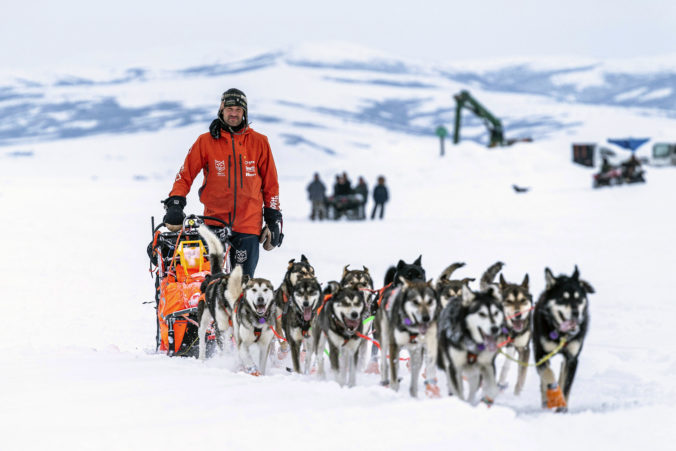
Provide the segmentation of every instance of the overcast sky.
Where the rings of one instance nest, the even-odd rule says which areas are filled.
[[[116,0],[101,2],[88,0],[32,1],[0,0],[0,56],[4,69],[48,67],[62,70],[73,66],[142,64],[148,67],[218,60],[281,48],[300,43],[333,40],[351,42],[407,58],[444,62],[462,59],[486,59],[504,56],[532,56],[557,55],[614,58],[676,54],[676,2],[668,0],[474,0],[458,1],[342,0],[333,2],[289,0],[280,1],[142,0]]]

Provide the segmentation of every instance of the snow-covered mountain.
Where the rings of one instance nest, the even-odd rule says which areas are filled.
[[[354,46],[305,46],[237,60],[174,68],[98,68],[59,75],[29,74],[4,78],[0,88],[0,201],[3,213],[0,229],[4,321],[0,339],[2,449],[175,449],[200,446],[233,449],[291,449],[307,443],[321,448],[446,449],[454,447],[582,450],[651,448],[672,449],[676,398],[671,320],[675,312],[673,289],[676,246],[671,232],[676,216],[673,207],[676,167],[647,168],[647,184],[591,190],[592,169],[571,164],[571,144],[632,135],[653,138],[637,152],[647,157],[654,141],[676,141],[670,81],[676,70],[669,60],[610,62],[564,60],[455,62],[444,65],[407,61]],[[505,390],[492,408],[470,406],[453,398],[411,400],[406,390],[396,393],[378,386],[378,377],[359,373],[355,389],[340,388],[336,383],[287,373],[283,365],[257,379],[239,372],[236,357],[230,353],[204,362],[156,355],[153,303],[154,285],[145,251],[150,238],[150,216],[162,217],[161,204],[189,147],[214,117],[221,92],[235,86],[247,93],[253,127],[269,137],[279,172],[285,237],[282,248],[262,253],[256,274],[279,284],[289,260],[306,254],[322,283],[339,278],[345,265],[369,267],[379,288],[388,265],[420,256],[430,278],[455,261],[467,262],[457,275],[476,278],[492,263],[503,260],[505,279],[519,282],[527,272],[535,299],[544,289],[544,267],[569,275],[576,264],[597,292],[590,296],[591,328],[584,347],[567,415],[554,415],[540,410],[538,376],[532,367],[520,398]],[[362,174],[372,187],[378,174],[386,177],[391,196],[384,221],[312,223],[305,188],[314,171],[329,185],[344,170],[354,179]],[[504,123],[507,137],[531,136],[534,142],[487,150],[485,125],[469,114],[464,115],[461,145],[446,144],[446,157],[440,157],[435,128],[442,123],[451,129],[454,112],[453,94],[466,88]],[[195,189],[188,198],[188,212],[201,212]],[[511,184],[531,187],[527,193],[514,193]]]

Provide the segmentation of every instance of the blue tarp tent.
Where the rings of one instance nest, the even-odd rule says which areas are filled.
[[[607,139],[608,143],[614,144],[623,148],[629,150],[633,153],[641,146],[650,140],[650,138],[626,138],[622,139]]]

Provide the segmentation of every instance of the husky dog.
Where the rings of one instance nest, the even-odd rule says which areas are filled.
[[[346,384],[351,387],[356,384],[356,377],[358,353],[359,346],[362,339],[359,335],[363,335],[363,319],[367,310],[363,292],[348,288],[341,288],[326,300],[312,325],[312,352],[316,355],[319,377],[324,377],[323,357],[325,346],[328,342],[331,368],[337,380],[341,386]]]
[[[348,270],[349,265],[345,265],[342,278],[340,282],[340,286],[346,288],[350,288],[363,291],[367,309],[365,316],[370,317],[375,310],[375,298],[373,282],[372,278],[367,267],[363,266],[363,270]],[[362,340],[359,351],[359,359],[358,367],[361,371],[366,365],[368,342],[367,340]],[[365,326],[364,331],[364,335],[371,335],[373,322],[369,321]]]
[[[339,290],[341,286],[339,282],[334,280],[327,282],[326,286],[323,290],[323,294],[326,295],[331,295],[338,291]]]
[[[461,296],[453,298],[441,312],[438,322],[438,352],[437,365],[446,372],[449,390],[449,394],[454,395],[473,404],[481,381],[483,385],[483,401],[490,405],[498,392],[495,375],[495,360],[500,342],[505,339],[505,324],[499,288],[491,283],[486,290],[475,292],[463,284]],[[467,376],[469,383],[468,398],[464,397],[463,375]]]
[[[519,366],[517,380],[514,391],[514,395],[519,395],[525,383],[528,362],[530,358],[531,322],[531,310],[533,310],[533,303],[532,296],[529,290],[529,277],[527,273],[520,285],[506,282],[501,273],[499,281],[503,310],[510,341],[505,351],[512,359],[518,353]],[[499,387],[506,387],[506,382],[511,360],[507,357],[502,367],[499,379]]]
[[[371,310],[371,315],[376,315],[380,305],[383,303],[387,304],[390,298],[394,298],[401,288],[402,280],[425,282],[425,271],[421,265],[421,254],[411,265],[400,259],[396,267],[393,266],[388,269],[385,276],[383,289],[379,290],[379,294]],[[377,372],[377,361],[378,347],[372,347],[372,361],[368,366],[375,365],[375,372]],[[374,325],[373,335],[376,340],[380,342],[382,338],[378,329],[377,325]]]
[[[277,313],[277,309],[273,301],[274,297],[274,288],[269,280],[261,278],[251,278],[246,281],[241,294],[234,305],[233,325],[235,340],[241,361],[248,373],[254,375],[265,374],[266,366],[271,344],[275,334],[273,330]],[[258,364],[256,365],[251,354],[251,347],[258,347]]]
[[[452,297],[460,296],[462,291],[462,286],[465,285],[469,286],[469,283],[475,280],[474,278],[452,279],[451,278],[452,273],[457,269],[462,267],[466,264],[462,262],[458,262],[450,265],[443,271],[437,280],[435,285],[435,289],[439,297],[441,308],[444,308]]]
[[[376,327],[380,332],[383,355],[381,359],[381,385],[389,385],[397,392],[400,380],[398,376],[399,356],[400,349],[404,347],[409,351],[411,366],[411,383],[409,391],[411,396],[416,397],[418,390],[418,380],[424,357],[426,362],[426,384],[436,384],[436,370],[434,363],[437,352],[437,329],[436,320],[439,310],[439,303],[431,282],[409,281],[401,277],[402,286],[393,299],[385,304],[381,304],[376,317]],[[385,356],[385,352],[389,352],[389,358]]]
[[[286,309],[290,294],[292,289],[299,280],[307,278],[315,279],[315,274],[314,269],[304,254],[301,254],[301,262],[296,262],[295,259],[291,259],[288,264],[287,270],[281,283],[274,294],[275,303],[278,309],[283,313]],[[283,341],[280,343],[280,353],[279,357],[281,361],[288,352],[288,343]],[[278,334],[282,334],[283,328],[281,318],[277,318],[275,328]]]
[[[556,349],[565,339],[565,345],[558,351],[563,357],[558,383],[558,387],[548,359],[537,367],[541,382],[541,396],[543,407],[556,407],[558,411],[565,411],[568,404],[569,396],[577,368],[578,360],[589,324],[589,319],[587,294],[594,293],[593,287],[587,282],[579,278],[579,272],[577,264],[571,277],[563,275],[554,277],[550,269],[545,269],[546,288],[536,303],[533,316],[533,335],[534,357],[537,362]],[[561,389],[564,400],[556,400],[556,394]]]
[[[242,267],[237,265],[230,275],[223,274],[224,248],[222,242],[207,226],[201,225],[198,229],[199,233],[206,242],[209,250],[209,257],[212,274],[207,277],[200,287],[203,296],[198,304],[197,319],[198,324],[199,352],[198,358],[202,360],[206,358],[206,337],[207,331],[213,321],[215,321],[217,342],[223,350],[223,334],[230,326],[233,311],[232,307],[242,291]]]
[[[290,347],[294,371],[300,373],[300,357],[301,345],[305,344],[307,349],[309,346],[309,329],[323,298],[321,288],[316,279],[312,278],[305,278],[298,281],[291,290],[290,297],[287,308],[282,315],[282,323],[286,339]],[[311,353],[306,352],[304,373],[308,374]]]

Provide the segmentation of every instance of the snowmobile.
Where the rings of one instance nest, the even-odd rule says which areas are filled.
[[[210,266],[207,246],[196,229],[207,220],[218,222],[223,228],[219,233],[226,252],[224,271],[230,272],[228,253],[230,246],[229,238],[231,229],[229,225],[217,218],[206,216],[189,215],[184,219],[182,229],[176,232],[167,231],[163,222],[156,227],[152,217],[153,239],[147,249],[150,260],[150,272],[155,274],[155,307],[157,311],[156,318],[156,352],[165,352],[170,356],[183,356],[198,357],[198,335],[197,308],[201,295],[200,287],[206,276],[210,274]],[[215,334],[212,329],[207,335],[207,355],[212,355],[216,348],[216,339]]]
[[[344,214],[347,219],[363,219],[360,214],[361,209],[360,208],[364,201],[363,196],[357,192],[353,194],[331,196],[326,201],[327,211],[327,215],[329,219],[339,220]]]
[[[622,184],[624,180],[621,169],[617,167],[612,167],[604,172],[600,172],[593,175],[593,188],[597,188],[605,186],[613,186]]]

